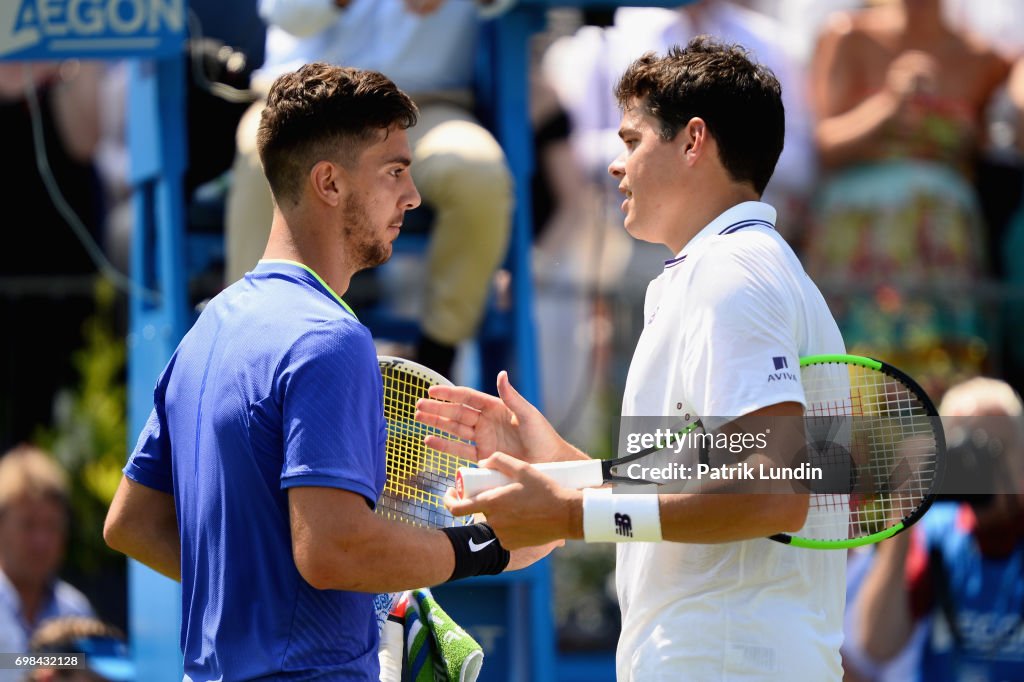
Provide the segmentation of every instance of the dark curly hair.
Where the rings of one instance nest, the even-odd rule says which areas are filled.
[[[735,181],[751,183],[759,195],[763,192],[773,173],[784,144],[785,117],[779,82],[769,69],[752,61],[744,47],[719,43],[707,36],[697,36],[684,49],[674,45],[663,58],[650,52],[633,62],[619,81],[615,93],[619,105],[624,109],[637,103],[660,123],[659,135],[665,140],[672,140],[693,116],[702,118],[717,143],[722,164]]]
[[[318,63],[306,64],[296,71],[280,76],[271,87],[257,134],[257,149],[272,191],[279,204],[286,200],[294,204],[298,201],[303,179],[316,162],[329,158],[351,164],[365,146],[376,139],[379,132],[395,126],[404,129],[416,124],[418,112],[412,100],[384,75],[378,72]]]

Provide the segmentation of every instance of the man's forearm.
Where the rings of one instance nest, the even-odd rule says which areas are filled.
[[[858,625],[855,636],[866,653],[875,660],[884,661],[898,654],[913,633],[913,621],[905,580],[905,565],[912,533],[906,532],[878,544],[871,568],[865,578],[854,606]]]
[[[699,477],[689,481],[683,490],[672,491],[687,494],[661,494],[659,506],[663,539],[669,541],[699,543],[720,543],[767,537],[779,533],[793,533],[805,524],[809,506],[809,495],[789,482],[758,478],[752,481],[746,476],[720,479]],[[736,454],[737,459],[733,467],[760,472],[766,467],[795,466],[806,446],[802,407],[795,403],[779,403],[740,417],[716,429],[713,433],[746,438],[752,434],[765,434],[763,443],[754,442],[749,451]]]
[[[443,531],[421,528],[384,518],[374,513],[361,495],[339,489],[315,487],[294,487],[288,490],[293,554],[296,566],[305,580],[315,588],[373,592],[397,591],[438,584],[451,578],[455,565],[455,556],[451,542]]]
[[[802,527],[807,516],[808,496],[793,494],[767,495],[745,495],[710,493],[691,493],[675,495],[658,495],[658,509],[663,540],[668,542],[709,544],[735,542],[769,537],[781,532],[793,532]],[[556,531],[553,537],[577,540],[584,540],[584,497],[573,491],[571,497],[560,504],[557,512],[519,513],[515,523],[515,534],[511,536],[505,517],[492,517],[496,530],[510,548],[548,541],[552,531]],[[526,521],[536,516],[531,527]]]
[[[167,577],[179,582],[181,581],[181,564],[180,541],[175,526],[173,538],[167,534],[167,530],[143,537],[128,538],[118,544],[111,544],[112,548],[123,553]]]
[[[665,494],[659,496],[662,536],[665,541],[696,543],[720,543],[767,537],[782,532],[793,532],[802,527],[807,514],[808,496],[792,493],[758,494],[692,493],[675,495]]]
[[[370,514],[364,528],[357,533],[350,533],[324,545],[308,544],[305,551],[315,552],[314,556],[296,556],[297,563],[306,580],[319,589],[333,589],[366,592],[392,592],[439,584],[449,579],[454,569],[455,558],[451,543],[444,533],[386,520]]]
[[[174,504],[172,496],[123,477],[108,511],[103,532],[105,540],[110,547],[131,557],[164,575],[178,581],[181,579],[181,557],[180,540]]]

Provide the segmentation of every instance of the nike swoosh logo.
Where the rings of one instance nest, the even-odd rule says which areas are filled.
[[[469,540],[469,548],[471,552],[477,552],[481,550],[489,545],[495,541],[495,538],[488,541],[481,544],[478,544],[472,539]]]

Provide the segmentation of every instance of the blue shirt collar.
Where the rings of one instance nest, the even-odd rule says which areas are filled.
[[[345,309],[353,318],[358,319],[354,311],[312,268],[302,263],[285,259],[261,259],[252,272],[259,273],[281,271],[283,266],[301,279],[312,285],[331,297]]]

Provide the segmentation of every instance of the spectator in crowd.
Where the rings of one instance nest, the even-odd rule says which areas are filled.
[[[530,102],[535,134],[535,167],[532,189],[535,249],[533,263],[535,287],[534,309],[538,342],[542,358],[541,389],[547,417],[577,442],[585,442],[601,429],[592,422],[604,382],[610,336],[607,323],[608,297],[623,293],[615,286],[630,250],[620,225],[614,225],[599,211],[601,200],[595,185],[587,180],[570,141],[571,123],[555,94],[538,72],[532,73]]]
[[[850,635],[869,657],[882,662],[901,652],[918,626],[925,631],[916,641],[920,647],[919,679],[934,682],[972,680],[977,682],[1024,679],[1024,513],[1024,428],[1021,399],[1006,382],[978,377],[951,388],[942,401],[939,413],[952,418],[946,422],[951,442],[962,446],[954,449],[964,466],[974,463],[985,473],[989,494],[961,495],[965,500],[936,503],[912,533],[904,533],[877,546],[876,555],[854,604],[856,625]]]
[[[67,654],[81,654],[80,667],[74,669],[42,668],[34,670],[27,676],[26,682],[133,682],[136,678],[134,664],[130,657],[124,635],[116,628],[93,618],[70,616],[50,620],[40,627],[30,642],[30,653],[45,656],[63,656]]]
[[[416,351],[417,360],[449,376],[456,346],[474,334],[482,316],[492,276],[505,255],[511,224],[511,176],[498,141],[472,117],[472,81],[478,23],[477,8],[471,0],[424,1],[402,0],[260,0],[260,13],[268,25],[265,66],[254,76],[254,87],[261,90],[277,76],[306,62],[321,61],[383,72],[413,97],[420,111],[418,125],[408,131],[413,152],[412,174],[424,200],[435,212],[430,240],[420,337]],[[237,134],[237,151],[227,209],[227,280],[234,281],[257,264],[270,229],[273,203],[256,155],[255,134],[265,102],[260,100],[242,117]]]
[[[0,451],[35,437],[36,430],[51,424],[54,393],[76,382],[72,353],[83,345],[82,323],[93,311],[93,280],[97,267],[48,192],[44,175],[51,176],[67,204],[81,220],[90,239],[98,235],[102,210],[98,185],[91,160],[99,136],[98,89],[100,65],[70,59],[62,63],[0,64],[0,128],[3,132],[4,162],[0,168],[0,202],[10,213],[4,241],[8,255],[0,266],[0,317],[18,331],[0,335]],[[44,148],[46,172],[40,170],[40,153]]]
[[[963,288],[986,277],[985,243],[980,208],[968,176],[979,142],[982,115],[994,89],[1006,78],[1008,64],[988,46],[946,24],[940,0],[891,0],[864,10],[833,15],[817,47],[810,87],[818,117],[815,134],[821,162],[829,173],[819,193],[809,248],[808,269],[830,297],[851,352],[883,354],[937,391],[949,383],[953,367],[976,372],[985,361],[985,333],[975,301],[962,297]]]
[[[50,456],[31,446],[19,446],[0,458],[0,652],[26,653],[34,631],[47,619],[68,615],[92,616],[92,609],[87,599],[76,589],[57,577],[68,539],[69,497],[66,474]],[[0,671],[0,682],[10,682],[18,679],[15,671]]]

